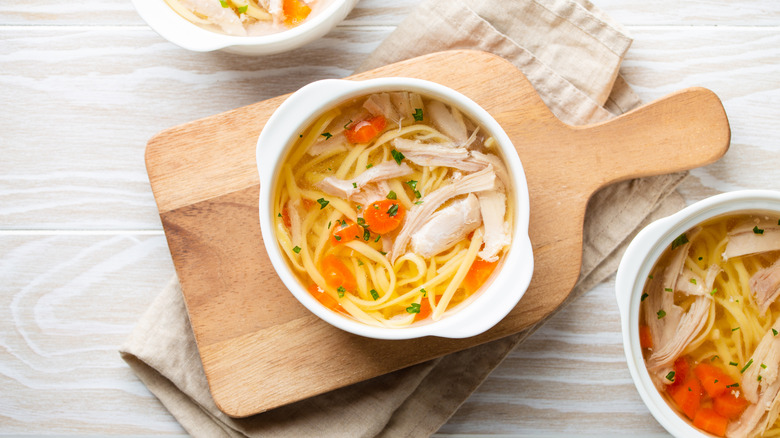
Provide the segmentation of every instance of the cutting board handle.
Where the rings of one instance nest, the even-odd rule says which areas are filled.
[[[666,96],[606,122],[574,128],[577,132],[577,147],[573,147],[574,160],[580,160],[584,178],[594,184],[593,191],[612,183],[627,179],[676,172],[706,165],[719,159],[727,151],[730,141],[730,126],[724,109],[719,98],[710,90],[698,87],[685,89]]]

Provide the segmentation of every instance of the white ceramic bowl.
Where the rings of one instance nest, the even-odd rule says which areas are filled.
[[[452,89],[429,81],[407,78],[381,78],[362,81],[338,80],[323,80],[305,86],[289,97],[269,119],[259,137],[257,145],[257,162],[260,179],[259,213],[262,234],[267,252],[274,267],[286,286],[303,305],[322,319],[336,327],[355,334],[378,339],[408,339],[431,335],[452,338],[463,338],[477,335],[494,326],[513,309],[527,289],[533,272],[533,253],[528,233],[529,217],[529,197],[524,171],[514,146],[499,124],[482,108],[470,99]],[[282,163],[299,134],[323,112],[350,99],[382,91],[397,91],[402,90],[416,92],[455,106],[486,129],[497,141],[512,179],[513,189],[512,195],[516,211],[512,243],[500,269],[490,285],[478,294],[470,303],[461,305],[449,312],[439,321],[405,328],[387,328],[368,326],[349,317],[332,312],[320,304],[297,280],[284,259],[275,237],[272,224],[272,203],[276,180]]]
[[[714,217],[737,212],[766,211],[780,214],[780,192],[763,190],[745,190],[721,194],[700,201],[689,206],[675,214],[652,223],[639,232],[628,247],[618,268],[616,280],[616,295],[621,318],[624,349],[629,369],[638,392],[652,414],[663,427],[672,434],[679,437],[712,437],[693,426],[691,422],[676,413],[654,386],[646,369],[639,341],[639,314],[641,297],[646,280],[656,261],[673,240],[684,232],[702,222]]]
[[[245,55],[268,55],[293,50],[325,35],[346,17],[358,0],[334,0],[322,10],[300,25],[281,32],[260,36],[233,36],[207,30],[190,22],[178,14],[163,0],[131,0],[135,8],[144,21],[155,31],[164,38],[182,48],[198,52],[206,52],[218,50]]]

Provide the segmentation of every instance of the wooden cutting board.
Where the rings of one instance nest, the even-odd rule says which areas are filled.
[[[265,252],[258,222],[259,181],[255,163],[255,142],[265,122],[286,96],[282,96],[162,131],[149,141],[146,152],[147,169],[209,385],[217,406],[229,416],[244,417],[518,332],[549,315],[570,294],[580,271],[583,223],[587,201],[597,189],[619,180],[685,170],[714,162],[727,151],[730,140],[729,123],[718,97],[704,88],[683,90],[605,123],[581,127],[567,126],[553,116],[522,73],[506,60],[483,52],[453,51],[427,55],[349,77],[356,80],[386,76],[401,76],[427,79],[454,88],[480,104],[501,124],[514,143],[526,172],[530,195],[530,236],[534,250],[535,269],[530,287],[515,309],[498,325],[482,335],[466,339],[425,338],[405,341],[380,341],[352,335],[324,323],[298,303],[278,279]]]

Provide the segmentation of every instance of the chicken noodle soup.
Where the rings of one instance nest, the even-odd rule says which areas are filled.
[[[208,30],[236,36],[257,36],[280,32],[298,25],[319,12],[328,4],[330,0],[164,0],[172,9],[185,19]]]
[[[510,244],[514,208],[507,200],[513,188],[493,137],[453,106],[413,93],[401,91],[375,94],[354,99],[326,112],[304,130],[288,153],[275,185],[274,204],[275,233],[279,244],[297,278],[322,305],[372,326],[398,327],[438,320],[457,306],[466,304],[490,280]]]
[[[780,293],[780,219],[778,215],[755,212],[713,218],[677,237],[664,252],[652,270],[641,297],[640,340],[648,372],[656,386],[672,406],[697,427],[716,436],[741,437],[780,436],[780,423],[777,418],[780,411],[780,304],[776,301]]]

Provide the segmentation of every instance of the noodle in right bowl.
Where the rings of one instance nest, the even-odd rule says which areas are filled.
[[[780,302],[776,302],[780,292],[780,216],[776,213],[753,211],[719,216],[708,220],[678,236],[661,255],[646,280],[640,304],[640,341],[647,370],[656,388],[681,417],[689,419],[698,429],[714,435],[731,437],[780,436],[780,375]]]

